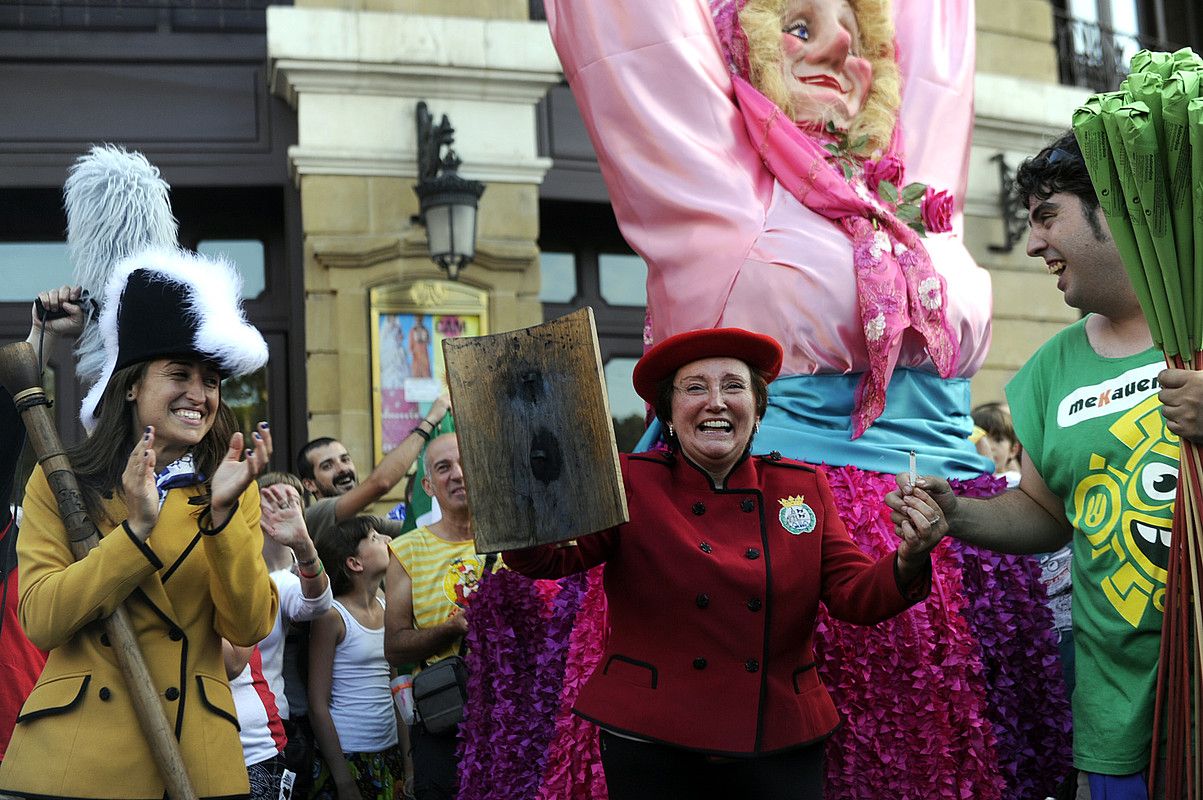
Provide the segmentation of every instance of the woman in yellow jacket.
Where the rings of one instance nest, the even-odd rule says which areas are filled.
[[[163,708],[176,735],[190,779],[200,798],[246,795],[248,788],[233,703],[222,663],[221,638],[249,647],[270,632],[279,602],[260,554],[259,501],[253,478],[265,467],[272,446],[266,422],[245,442],[220,394],[221,378],[249,373],[267,362],[264,339],[242,316],[237,275],[230,265],[176,250],[143,252],[118,264],[107,286],[100,324],[106,348],[105,372],[84,401],[81,417],[91,436],[70,453],[87,508],[103,534],[99,546],[78,563],[72,558],[53,494],[39,469],[29,481],[18,548],[21,621],[31,641],[50,652],[45,669],[23,708],[0,772],[0,792],[25,797],[110,798],[162,798],[165,787],[135,718],[130,696],[100,621],[125,602]]]

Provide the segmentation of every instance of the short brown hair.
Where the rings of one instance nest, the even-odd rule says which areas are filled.
[[[990,402],[975,407],[972,412],[974,424],[984,430],[987,435],[996,440],[1014,443],[1018,443],[1009,410],[1002,402]]]
[[[280,471],[270,471],[264,473],[257,478],[257,485],[261,490],[270,486],[282,484],[290,486],[295,489],[303,499],[305,495],[305,490],[301,481],[297,476],[291,473]]]
[[[315,545],[319,556],[329,575],[332,593],[337,596],[347,593],[353,588],[351,576],[346,570],[346,560],[357,554],[359,543],[377,530],[378,518],[361,514],[344,521],[333,527],[325,530],[316,538]]]

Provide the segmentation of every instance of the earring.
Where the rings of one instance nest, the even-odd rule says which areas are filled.
[[[133,391],[132,390],[126,393],[126,400],[131,402],[135,400],[135,395]]]
[[[758,418],[754,423],[754,434],[758,434],[760,430],[760,421]]]
[[[667,430],[669,438],[673,438],[675,435],[674,427],[670,421],[667,425]]]

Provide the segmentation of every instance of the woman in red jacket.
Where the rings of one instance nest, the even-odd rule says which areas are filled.
[[[750,456],[750,442],[767,403],[767,386],[781,367],[782,349],[774,339],[736,328],[689,331],[663,340],[644,355],[633,372],[636,391],[653,406],[669,432],[670,451],[621,456],[630,523],[562,545],[505,552],[508,566],[533,578],[560,577],[604,562],[610,631],[602,661],[578,697],[575,712],[600,726],[602,759],[611,798],[822,798],[823,742],[839,723],[839,715],[816,673],[812,645],[817,607],[821,601],[835,618],[867,625],[895,615],[926,596],[930,586],[929,552],[948,530],[943,520],[914,512],[896,552],[874,561],[849,539],[821,469],[774,454]]]

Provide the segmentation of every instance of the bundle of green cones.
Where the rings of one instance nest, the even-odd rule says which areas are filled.
[[[1094,95],[1073,114],[1073,128],[1105,216],[1139,298],[1156,344],[1168,354],[1189,362],[1203,345],[1203,99],[1199,96],[1203,77],[1203,58],[1185,48],[1174,53],[1141,51],[1132,58],[1132,71],[1118,91]]]
[[[1188,49],[1172,53],[1142,51],[1133,57],[1131,72],[1118,91],[1095,95],[1074,113],[1073,127],[1102,210],[1139,299],[1155,343],[1165,352],[1168,365],[1183,369],[1203,369],[1203,165],[1203,59]],[[1203,718],[1203,498],[1203,453],[1198,445],[1183,438],[1166,584],[1149,779],[1150,796],[1203,798],[1203,742],[1199,723]]]

